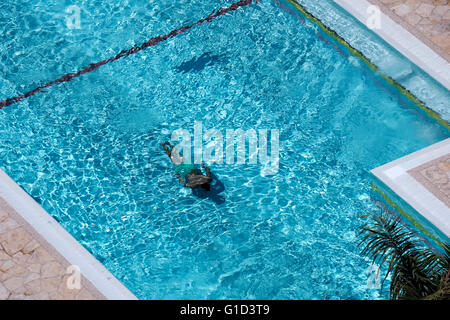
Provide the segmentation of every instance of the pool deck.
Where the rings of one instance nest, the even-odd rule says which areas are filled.
[[[372,4],[376,5],[386,14],[392,19],[410,32],[442,57],[448,62],[450,62],[450,1],[446,0],[369,0]]]
[[[78,300],[85,299],[92,300],[96,299],[133,300],[137,298],[123,285],[55,220],[5,173],[0,169],[0,300]],[[80,272],[79,276],[75,273],[77,268]],[[78,278],[80,286],[76,285]]]
[[[0,300],[13,299],[135,299],[137,298],[123,285],[55,220],[8,176],[0,169]],[[363,23],[368,19],[367,7],[372,4],[377,5],[382,11],[382,28],[374,31],[438,81],[445,87],[450,90],[450,5],[448,0],[368,0],[334,0]],[[450,238],[450,139],[441,142],[375,169],[371,172],[376,176],[446,235]],[[68,284],[74,274],[67,271],[69,266],[78,266],[81,272],[81,286],[76,289],[71,289]]]
[[[419,26],[422,20],[413,25],[408,21],[406,16],[401,17],[397,13],[402,14],[394,4],[400,5],[403,1],[405,6],[415,1],[412,0],[334,0],[334,2],[358,19],[361,23],[366,24],[373,15],[369,8],[374,5],[378,6],[381,12],[380,19],[381,20],[380,27],[372,30],[406,57],[422,69],[446,88],[450,90],[450,65],[447,50],[449,45],[448,41],[449,35],[449,21],[447,20],[450,6],[446,0],[446,5],[434,6],[430,14],[425,16],[431,7],[427,7],[428,11],[425,11],[422,6],[416,8],[416,13],[424,15],[423,19],[429,19],[428,17],[434,17],[432,12],[438,12],[442,13],[442,20],[432,19],[433,25],[439,25],[442,30],[447,30],[442,34],[435,38],[436,43],[432,42],[426,35],[420,31]],[[437,3],[443,2],[440,0],[423,0],[424,3],[429,1]],[[391,8],[385,4],[389,2],[393,4]]]
[[[372,170],[373,174],[429,221],[444,234],[450,238],[450,138],[445,140]]]
[[[372,30],[450,91],[450,0],[333,0],[365,25],[373,13],[369,8],[374,5],[380,9],[381,27]],[[375,169],[371,172],[380,180],[430,222],[445,235],[450,238],[450,138],[441,142]]]
[[[25,300],[56,299],[93,300],[105,298],[89,283],[83,283],[79,289],[68,289],[65,284],[69,276],[65,271],[69,265],[67,261],[54,253],[47,242],[34,233],[33,229],[8,205],[4,199],[0,198],[0,300]]]

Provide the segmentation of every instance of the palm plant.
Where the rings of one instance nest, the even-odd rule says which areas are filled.
[[[443,254],[438,254],[427,248],[423,248],[416,239],[415,235],[404,227],[396,216],[385,209],[380,208],[380,213],[362,216],[370,219],[360,230],[362,254],[367,256],[375,263],[382,265],[388,263],[387,272],[382,284],[391,273],[390,295],[393,300],[405,299],[450,300],[450,243],[443,244]]]

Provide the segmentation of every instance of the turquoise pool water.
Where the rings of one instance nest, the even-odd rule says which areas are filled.
[[[12,177],[140,299],[386,299],[387,293],[367,287],[369,262],[360,256],[356,246],[359,215],[375,209],[371,199],[371,169],[448,137],[448,132],[420,112],[355,58],[346,58],[318,36],[318,27],[308,21],[301,25],[298,18],[280,9],[274,1],[262,0],[195,27],[181,35],[38,94],[0,110],[0,167]],[[122,50],[205,17],[222,6],[230,6],[234,1],[81,1],[81,29],[68,30],[64,20],[66,4],[59,1],[8,1],[0,3],[1,33],[6,36],[0,45],[0,100],[25,92],[89,64],[115,55]],[[211,168],[224,187],[220,193],[206,198],[182,187],[174,176],[171,164],[158,142],[168,140],[173,130],[183,128],[193,131],[194,121],[202,121],[204,129],[280,129],[280,169],[278,175],[261,177],[259,165],[212,164]]]

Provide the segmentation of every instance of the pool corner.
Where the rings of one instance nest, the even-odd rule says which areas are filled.
[[[450,211],[448,198],[444,191],[445,191],[449,184],[450,144],[450,138],[379,167],[371,171],[377,178],[446,236],[450,239]]]
[[[0,250],[2,266],[0,282],[0,288],[3,295],[0,299],[26,299],[27,297],[37,299],[68,299],[72,300],[81,299],[134,300],[138,299],[77,241],[33,199],[4,172],[0,168]],[[12,267],[4,269],[5,265]]]

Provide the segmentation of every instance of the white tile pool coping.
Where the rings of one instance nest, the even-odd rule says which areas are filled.
[[[136,300],[137,298],[119,281],[97,260],[76,240],[31,197],[4,172],[0,168],[0,197],[4,199],[22,218],[62,256],[71,264],[79,267],[82,274],[106,299],[115,300]]]
[[[426,72],[445,87],[450,90],[450,64],[429,47],[411,33],[391,19],[391,18],[382,12],[380,12],[381,22],[381,28],[372,30],[410,60]],[[371,15],[369,8],[374,6],[366,0],[332,0],[337,4],[347,11],[365,25]]]
[[[387,186],[448,237],[450,237],[450,208],[443,202],[434,195],[412,176],[408,171],[446,155],[450,153],[450,138],[440,142],[384,165],[373,170],[371,172]]]
[[[108,299],[117,300],[133,300],[138,299],[122,284],[54,219],[4,172],[0,168],[0,197],[2,198],[70,263],[79,266],[84,277],[91,282],[96,289]],[[450,154],[450,139],[446,140],[380,167],[371,171],[376,176],[445,234],[450,238],[450,209],[410,175],[407,171],[446,154]],[[439,82],[450,91],[450,64],[408,31],[381,12],[381,28],[372,30],[410,60]],[[365,0],[333,0],[365,25],[369,17],[368,8],[373,5]]]

